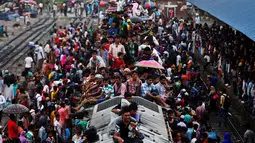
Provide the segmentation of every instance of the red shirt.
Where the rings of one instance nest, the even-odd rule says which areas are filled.
[[[58,44],[60,41],[57,35],[55,38],[55,42]]]
[[[69,59],[71,64],[72,62],[73,64],[74,59],[73,55],[72,57],[71,55]]]
[[[114,68],[115,68],[119,69],[121,66],[125,67],[125,63],[123,59],[115,58],[114,57],[114,62],[112,66]]]
[[[13,120],[8,120],[8,137],[12,139],[18,138],[18,129],[16,125],[16,122],[12,121]]]
[[[106,44],[104,47],[106,49],[107,49],[108,52],[110,48],[110,44]]]

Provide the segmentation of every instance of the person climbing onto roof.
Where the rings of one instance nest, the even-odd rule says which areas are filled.
[[[127,106],[126,106],[122,108],[122,119],[117,121],[114,134],[113,137],[115,143],[137,143],[142,141],[143,139],[143,137],[138,128],[137,123],[134,118],[131,117],[130,108]]]

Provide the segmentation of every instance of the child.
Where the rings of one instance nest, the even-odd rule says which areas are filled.
[[[114,95],[114,91],[113,86],[109,84],[109,78],[106,78],[102,81],[104,82],[104,86],[102,88],[102,92],[100,96],[101,96],[100,99],[97,100],[96,103],[100,103],[104,101],[113,97]]]
[[[124,53],[120,52],[118,54],[118,58],[114,58],[114,62],[113,63],[112,68],[120,69],[120,67],[126,68],[125,67],[125,63],[123,59]]]

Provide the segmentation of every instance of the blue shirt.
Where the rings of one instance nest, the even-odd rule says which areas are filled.
[[[114,36],[112,35],[117,35],[118,31],[117,28],[111,28],[109,29],[108,29],[107,33],[109,34],[107,35]]]
[[[155,85],[155,86],[158,92],[161,97],[165,97],[165,91],[164,84],[163,86],[160,82]]]
[[[191,140],[192,134],[194,131],[194,129],[192,128],[188,128],[187,133],[186,131],[186,135],[189,139],[190,140]]]
[[[156,88],[155,87],[153,84],[148,85],[146,81],[145,84],[144,82],[141,86],[141,95],[142,97],[146,97],[147,95],[147,93],[151,93],[152,90]]]
[[[98,56],[102,57],[106,65],[108,57],[108,50],[107,52],[106,48],[102,54],[101,56],[100,53],[100,49],[98,49],[97,54]]]
[[[17,94],[18,85],[16,84],[12,84],[13,89],[14,93],[15,98]]]
[[[69,128],[66,128],[65,131],[62,136],[65,142],[66,141],[69,139],[70,139],[71,133]]]

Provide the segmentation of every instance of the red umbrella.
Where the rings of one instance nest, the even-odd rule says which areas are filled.
[[[106,7],[108,4],[108,2],[102,1],[100,1],[99,6],[102,7]]]

